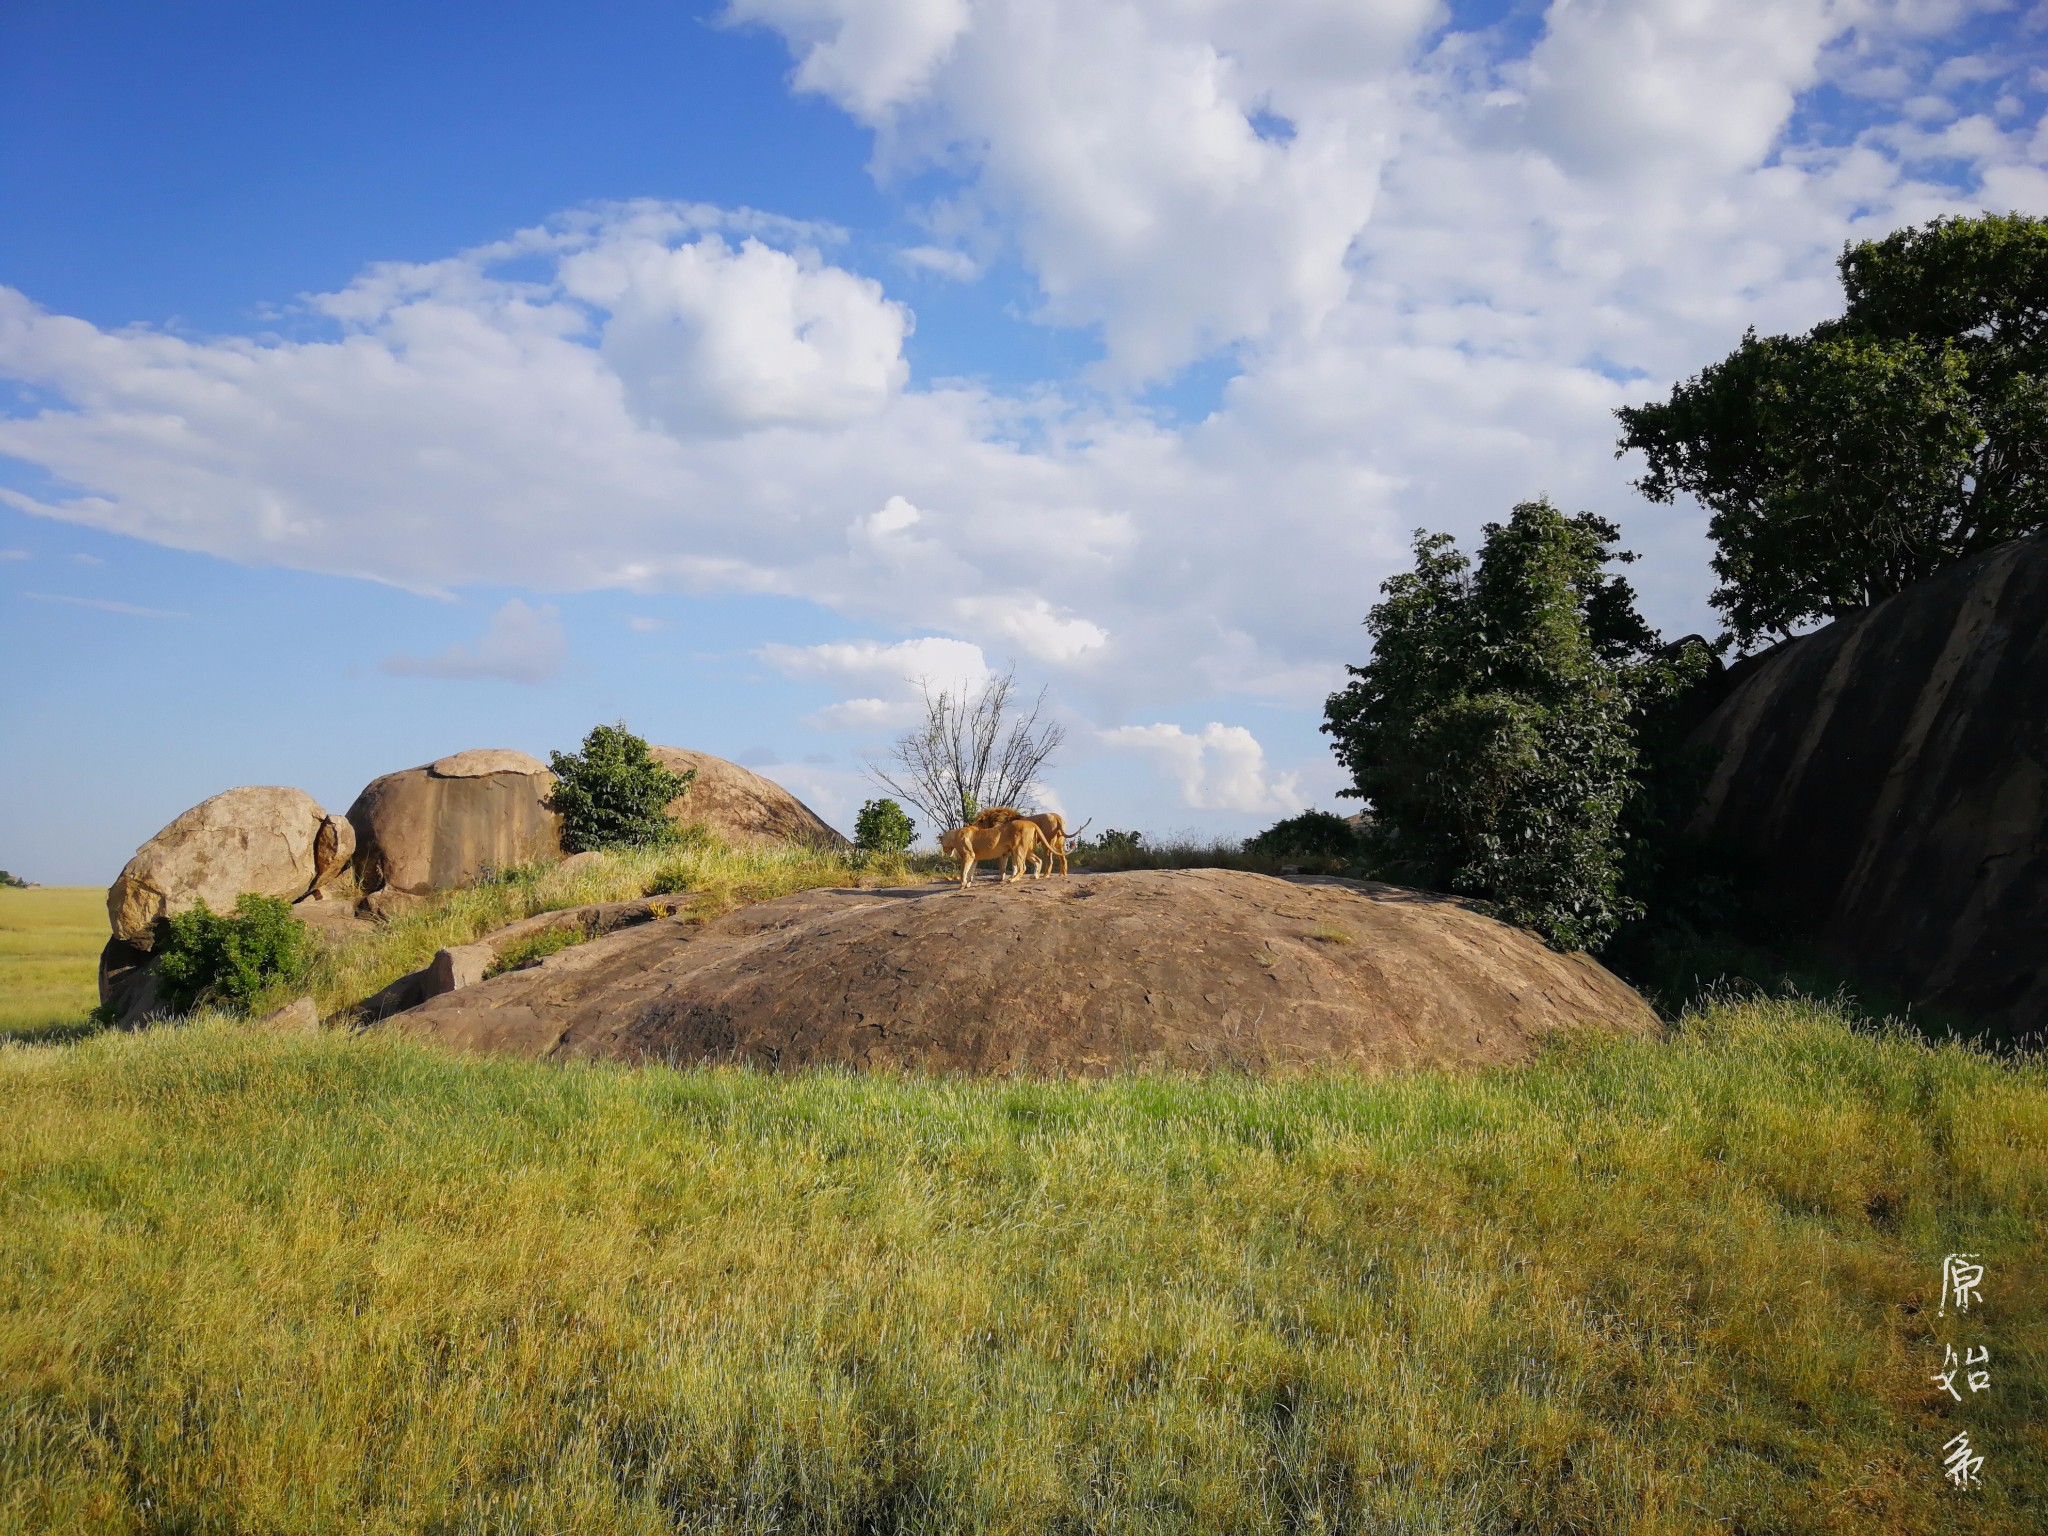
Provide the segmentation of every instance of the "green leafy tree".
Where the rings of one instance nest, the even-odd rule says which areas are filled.
[[[203,901],[171,919],[158,946],[161,999],[173,1010],[183,1014],[203,1004],[246,1014],[258,999],[280,987],[302,984],[310,970],[313,956],[311,937],[284,901],[247,892],[238,897],[233,915],[214,914]]]
[[[1641,715],[1706,668],[1704,646],[1673,660],[1659,655],[1657,637],[1638,616],[1631,587],[1605,567],[1634,557],[1614,551],[1615,526],[1588,513],[1569,517],[1543,500],[1518,505],[1507,522],[1485,525],[1476,568],[1448,535],[1416,534],[1414,570],[1390,578],[1366,621],[1373,655],[1327,703],[1324,728],[1354,784],[1345,793],[1372,806],[1371,851],[1390,872],[1423,885],[1477,895],[1559,948],[1596,948],[1636,909],[1624,890],[1624,814],[1638,787],[1637,727]]]
[[[552,753],[550,764],[558,780],[551,794],[551,805],[563,817],[563,844],[571,852],[642,847],[674,841],[680,833],[666,810],[670,802],[687,791],[697,771],[673,772],[651,756],[647,741],[629,732],[623,721],[613,726],[598,725],[590,731],[577,754]]]
[[[0,888],[11,888],[20,889],[27,888],[28,882],[24,879],[15,876],[4,870],[0,870]]]
[[[1713,597],[1741,645],[1866,607],[1976,550],[2048,527],[2048,219],[2014,215],[1936,221],[1847,248],[1839,262],[1847,312],[1798,337],[1746,335],[1734,353],[1675,388],[1668,400],[1618,411],[1624,430],[1617,452],[1643,451],[1649,466],[1637,489],[1661,503],[1689,493],[1710,510],[1718,586]]]
[[[1246,841],[1245,852],[1269,858],[1306,857],[1345,859],[1358,855],[1361,845],[1357,829],[1345,818],[1326,811],[1310,810],[1282,820]]]
[[[856,823],[856,847],[865,852],[883,854],[903,853],[910,847],[915,835],[915,822],[894,799],[880,798],[867,801],[860,809]]]

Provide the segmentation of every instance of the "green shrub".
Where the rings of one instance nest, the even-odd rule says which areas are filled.
[[[160,996],[171,1009],[184,1014],[203,1004],[246,1015],[264,994],[305,982],[311,968],[314,950],[309,933],[282,900],[246,892],[237,898],[234,915],[215,914],[202,899],[193,909],[170,919],[167,933],[159,946]]]
[[[28,882],[24,879],[13,875],[4,869],[0,869],[0,888],[23,889],[27,888]]]
[[[916,824],[893,798],[868,800],[861,808],[857,818],[855,844],[863,852],[881,854],[907,852],[915,836]]]
[[[1360,840],[1356,829],[1345,818],[1329,812],[1310,810],[1279,822],[1245,842],[1245,853],[1267,858],[1305,857],[1347,859],[1360,853]]]
[[[1507,523],[1486,524],[1476,563],[1447,535],[1417,534],[1415,570],[1390,578],[1365,623],[1375,642],[1371,659],[1327,705],[1325,729],[1354,784],[1345,794],[1368,801],[1376,815],[1369,846],[1395,879],[1489,899],[1504,919],[1531,929],[1559,949],[1598,948],[1641,907],[1625,886],[1626,810],[1642,789],[1640,733],[1644,717],[1700,677],[1710,659],[1703,644],[1666,653],[1638,614],[1629,583],[1604,568],[1635,557],[1614,551],[1615,526],[1590,514],[1568,516],[1542,500],[1517,505]]]
[[[597,726],[585,737],[580,753],[551,753],[551,767],[559,779],[551,795],[551,805],[563,818],[563,845],[570,852],[647,847],[675,840],[678,832],[665,807],[688,789],[695,777],[694,768],[678,775],[652,758],[646,741],[628,731],[623,721],[614,726]]]
[[[1144,838],[1141,832],[1107,828],[1092,841],[1081,839],[1075,841],[1074,851],[1085,857],[1105,859],[1129,859],[1141,854]]]

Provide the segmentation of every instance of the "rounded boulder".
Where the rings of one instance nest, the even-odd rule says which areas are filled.
[[[560,859],[560,820],[547,801],[556,777],[539,760],[525,753],[502,748],[460,752],[426,765],[381,776],[363,789],[346,816],[354,834],[354,865],[365,895],[387,889],[411,896],[473,884],[485,870]]]
[[[844,847],[849,841],[788,790],[768,779],[733,762],[706,753],[667,746],[651,746],[649,754],[672,772],[696,771],[696,778],[686,792],[668,804],[668,814],[681,823],[700,823],[731,844],[756,845],[800,843]]]
[[[212,910],[228,912],[244,892],[296,902],[346,863],[337,853],[344,839],[325,810],[303,790],[274,786],[249,786],[226,790],[185,811],[141,846],[108,890],[108,912],[113,939],[145,952],[153,949],[161,924],[204,900]]]

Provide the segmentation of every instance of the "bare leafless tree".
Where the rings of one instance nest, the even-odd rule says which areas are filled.
[[[868,772],[877,783],[921,810],[938,830],[960,826],[984,807],[1018,804],[1065,737],[1058,722],[1041,719],[1047,699],[1044,689],[1025,711],[1016,704],[1014,670],[987,680],[977,691],[934,689],[928,679],[919,683],[925,718],[893,744],[887,768],[870,762]]]

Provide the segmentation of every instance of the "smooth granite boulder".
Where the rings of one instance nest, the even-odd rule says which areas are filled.
[[[1694,824],[1740,857],[1764,909],[1857,975],[1881,983],[1923,1006],[2012,1035],[2048,1025],[2048,600],[2048,537],[2009,542],[1917,584],[1881,605],[1786,643],[1733,669],[1725,697],[1692,738],[1719,756]]]

